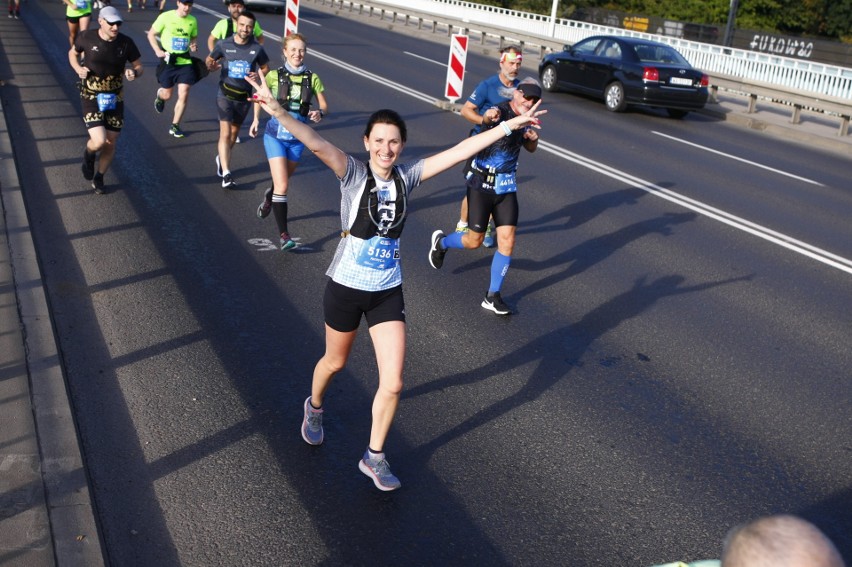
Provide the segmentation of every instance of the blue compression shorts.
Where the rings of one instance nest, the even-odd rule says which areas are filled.
[[[289,141],[280,140],[268,134],[264,134],[263,139],[267,159],[284,158],[291,162],[298,163],[305,148],[304,144],[297,140],[287,140]]]

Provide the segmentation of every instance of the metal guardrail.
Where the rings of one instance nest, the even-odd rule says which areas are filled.
[[[847,89],[849,94],[844,98],[819,93],[816,89],[803,89],[780,82],[762,81],[754,77],[787,76],[787,83],[809,82],[819,84],[831,83],[830,78],[837,77],[836,73],[817,80],[816,69],[830,66],[741,50],[733,50],[715,45],[609,27],[570,21],[572,41],[564,40],[566,31],[549,36],[527,32],[527,27],[540,28],[551,23],[549,17],[453,0],[404,0],[398,8],[393,0],[360,2],[348,0],[311,0],[318,4],[368,17],[376,17],[406,26],[411,25],[448,36],[454,33],[477,34],[482,45],[492,40],[498,47],[510,43],[522,44],[526,53],[532,45],[537,47],[541,58],[547,53],[595,34],[626,35],[651,39],[673,45],[695,66],[708,73],[713,94],[722,89],[734,95],[749,97],[748,113],[756,112],[758,98],[791,108],[791,124],[799,124],[802,109],[837,117],[840,122],[838,136],[847,136],[852,112],[852,69],[834,67],[848,74],[847,84],[837,80],[832,83]],[[456,13],[434,13],[435,5],[464,5],[463,18]],[[772,73],[765,72],[770,59],[785,59],[801,66],[782,66]],[[524,14],[531,24],[527,26],[517,26],[516,14]],[[751,77],[742,77],[732,73],[752,69]],[[488,22],[482,24],[483,13],[489,14]],[[728,52],[739,51],[741,58]]]
[[[803,109],[819,111],[826,115],[832,115],[837,117],[839,121],[838,136],[843,137],[847,136],[849,132],[850,115],[852,115],[852,105],[839,103],[829,100],[821,99],[796,92],[779,89],[772,85],[764,85],[710,76],[711,98],[715,98],[717,90],[721,89],[731,93],[740,94],[748,98],[748,105],[747,110],[749,114],[757,112],[757,99],[763,99],[779,105],[787,106],[791,113],[790,124],[799,124],[801,120],[801,113]]]
[[[670,44],[678,49],[692,64],[708,73],[813,93],[820,96],[852,101],[852,69],[758,52],[703,43],[662,35],[658,35],[559,18],[554,20],[547,16],[457,0],[383,0],[370,3],[381,10],[382,6],[423,13],[471,24],[480,24],[548,41],[572,44],[588,36],[601,34],[643,37]],[[341,6],[354,3],[338,1]]]

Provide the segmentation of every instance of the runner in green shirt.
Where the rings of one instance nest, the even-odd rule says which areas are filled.
[[[319,123],[329,110],[324,92],[325,88],[318,75],[309,70],[304,62],[307,51],[306,40],[301,34],[295,33],[283,38],[283,48],[284,66],[267,74],[265,80],[271,92],[290,115],[301,123]],[[288,190],[290,186],[290,179],[294,174],[306,146],[271,116],[263,131],[263,140],[272,178],[272,186],[266,189],[262,203],[258,206],[257,217],[264,219],[272,212],[276,222],[282,251],[296,248],[296,242],[290,237],[288,225]],[[257,104],[250,132],[251,137],[255,137],[259,131],[260,108]],[[317,106],[312,107],[312,99],[316,99]]]
[[[76,37],[80,30],[86,30],[90,22],[92,11],[92,4],[93,0],[63,0],[66,5],[66,19],[69,31],[69,38],[70,46],[73,47],[75,42]]]
[[[174,86],[177,85],[177,100],[169,133],[178,139],[185,136],[179,125],[187,104],[190,88],[198,80],[190,54],[197,51],[197,43],[198,27],[196,18],[190,14],[193,4],[193,0],[177,0],[177,8],[159,15],[148,32],[148,40],[157,57],[162,60],[158,69],[158,79],[159,85],[155,101],[155,110],[159,113],[163,112],[166,103],[172,96]]]

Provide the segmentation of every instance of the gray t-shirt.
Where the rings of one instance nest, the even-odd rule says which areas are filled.
[[[223,83],[240,91],[251,92],[251,87],[245,79],[246,74],[250,72],[256,72],[259,67],[268,63],[269,58],[262,46],[252,36],[247,44],[237,44],[233,35],[225,39],[218,41],[209,56],[219,61],[222,66],[220,74],[220,79]]]
[[[402,283],[402,272],[400,262],[395,262],[393,266],[386,269],[366,266],[358,259],[362,258],[371,241],[348,235],[340,241],[331,264],[326,273],[337,283],[355,289],[367,291],[379,291],[392,288]],[[349,230],[357,215],[357,209],[366,185],[368,169],[365,163],[347,155],[347,167],[344,176],[340,179],[341,199],[341,226],[344,231]],[[413,189],[420,184],[424,161],[422,159],[396,166],[409,195]],[[393,180],[383,180],[376,177],[377,189],[390,191],[390,200],[396,200],[396,188]],[[396,211],[392,214],[398,214],[402,211]]]

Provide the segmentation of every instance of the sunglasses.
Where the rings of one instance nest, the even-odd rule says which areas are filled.
[[[540,96],[530,95],[525,95],[521,89],[516,89],[515,92],[523,97],[524,100],[534,103],[540,100]]]
[[[119,27],[121,26],[123,22],[122,21],[110,22],[106,20],[105,21],[108,26],[112,26]]]

